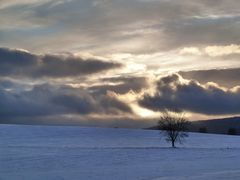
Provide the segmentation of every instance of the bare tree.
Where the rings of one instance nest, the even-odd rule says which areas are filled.
[[[189,122],[184,116],[184,114],[181,114],[173,112],[165,112],[160,118],[160,119],[158,123],[158,129],[161,130],[166,139],[167,142],[171,142],[173,148],[174,146],[175,148],[175,142],[183,143],[182,142],[187,136],[188,138],[187,130],[189,123]]]

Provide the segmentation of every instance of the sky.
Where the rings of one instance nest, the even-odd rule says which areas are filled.
[[[0,0],[0,119],[0,123],[41,124],[58,124],[111,127],[127,127],[131,128],[148,127],[154,125],[162,112],[168,110],[184,113],[189,120],[199,120],[240,115],[240,8],[240,0],[234,0],[123,0]]]

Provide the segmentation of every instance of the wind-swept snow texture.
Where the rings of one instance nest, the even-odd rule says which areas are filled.
[[[52,126],[34,126],[12,125],[0,125],[0,180],[96,180],[164,180],[168,179],[175,180],[182,180],[189,179],[193,180],[214,179],[223,180],[228,179],[240,179],[240,136],[233,136],[191,133],[184,145],[180,145],[175,149],[169,148],[170,144],[167,144],[157,131],[145,130],[112,129]]]

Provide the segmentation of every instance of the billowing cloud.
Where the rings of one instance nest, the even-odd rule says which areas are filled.
[[[146,120],[135,115],[132,111],[131,107],[127,103],[120,100],[118,98],[113,92],[102,93],[98,92],[91,93],[80,88],[73,88],[69,86],[62,86],[46,84],[35,85],[29,90],[30,86],[26,88],[20,84],[13,81],[3,80],[0,83],[0,123],[15,124],[40,124],[75,125],[109,127],[118,127],[137,128],[150,127],[155,125],[155,119],[150,119]]]
[[[82,89],[72,88],[68,86],[60,86],[45,84],[40,85],[36,85],[30,90],[24,90],[21,92],[10,91],[3,88],[0,89],[0,115],[1,119],[9,119],[29,117],[37,117],[52,116],[68,114],[82,115],[91,114],[102,115],[107,114],[118,115],[127,114],[131,114],[132,112],[131,108],[123,102],[117,99],[117,97],[110,93],[104,94],[92,94]]]
[[[31,78],[31,77],[35,78],[48,77],[56,78],[76,76],[88,75],[105,71],[112,69],[121,67],[121,64],[117,63],[111,62],[95,59],[84,59],[80,57],[72,55],[73,54],[53,55],[49,54],[45,55],[39,55],[33,54],[29,52],[21,50],[13,50],[5,48],[0,48],[0,76],[26,77]]]
[[[156,93],[153,95],[145,94],[143,98],[139,102],[141,106],[157,111],[161,111],[165,109],[180,111],[187,111],[210,115],[231,114],[235,114],[240,113],[240,88],[238,87],[231,89],[224,89],[212,83],[203,85],[199,84],[198,82],[193,80],[187,81],[183,79],[177,74],[173,74],[162,78],[157,82],[157,86]]]

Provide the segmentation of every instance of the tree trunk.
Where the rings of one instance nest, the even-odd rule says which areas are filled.
[[[175,142],[174,141],[170,141],[172,142],[172,147],[175,148]]]

